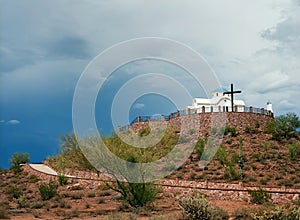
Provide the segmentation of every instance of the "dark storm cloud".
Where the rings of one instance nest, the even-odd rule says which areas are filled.
[[[90,54],[89,53],[89,47],[87,42],[85,39],[75,36],[64,36],[52,42],[48,45],[48,51],[50,56],[56,58],[73,58],[84,59],[89,58]]]

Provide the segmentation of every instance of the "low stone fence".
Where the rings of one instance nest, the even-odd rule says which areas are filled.
[[[201,193],[207,195],[210,199],[215,200],[249,201],[250,201],[250,196],[247,190],[256,190],[258,187],[244,187],[242,183],[236,184],[223,183],[219,183],[204,181],[201,182],[195,181],[175,180],[169,179],[164,179],[156,182],[156,184],[162,187],[162,189],[165,195],[171,197],[180,197],[185,196],[192,195],[192,193]],[[77,171],[73,172],[69,171],[67,174],[72,176],[76,175],[76,177],[69,178],[71,183],[69,184],[80,184],[85,188],[94,189],[100,185],[103,185],[104,181],[111,181],[102,174],[98,176],[97,173],[89,172]],[[282,204],[290,202],[299,199],[300,189],[283,188],[276,188],[264,187],[263,189],[267,191],[271,195],[271,199],[273,203],[278,204]],[[30,165],[26,164],[27,165],[22,166],[23,170],[29,174],[27,175],[35,175],[39,178],[44,182],[48,182],[52,181],[57,180],[57,176],[40,172],[32,168]]]
[[[217,183],[205,181],[201,182],[193,181],[171,180],[163,180],[159,182],[159,183],[167,194],[172,197],[179,197],[187,195],[191,195],[193,193],[199,193],[207,195],[210,199],[215,200],[226,200],[241,201],[245,201],[249,202],[251,198],[247,190],[257,190],[257,187],[244,187],[242,183],[237,184],[221,183]],[[271,200],[274,204],[287,203],[299,199],[300,189],[276,188],[264,187],[263,190],[267,191],[271,196]]]

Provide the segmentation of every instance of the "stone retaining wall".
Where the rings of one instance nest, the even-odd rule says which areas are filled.
[[[266,115],[244,112],[220,112],[218,113],[201,113],[181,116],[177,116],[165,122],[169,126],[174,128],[182,133],[188,133],[192,129],[197,131],[200,137],[206,136],[210,134],[211,128],[215,127],[228,126],[235,128],[239,132],[243,132],[247,126],[254,128],[259,124],[259,131],[266,131],[267,123],[273,121],[274,119],[273,117]],[[139,131],[145,128],[149,122],[136,122],[130,127],[135,131]],[[162,123],[160,122],[152,121],[152,123]]]
[[[245,187],[241,184],[216,183],[205,181],[200,182],[196,181],[190,181],[178,180],[164,179],[157,182],[156,184],[161,186],[165,195],[171,197],[178,197],[187,196],[191,195],[196,192],[206,194],[210,199],[215,200],[247,201],[250,201],[250,196],[247,191],[248,189],[253,190],[258,189],[255,187]],[[273,203],[278,204],[282,204],[290,202],[294,200],[299,199],[300,189],[287,189],[289,188],[262,188],[271,194],[271,199]],[[104,183],[96,173],[92,173],[80,171],[76,171],[76,178],[70,178],[70,184],[74,184],[83,186],[84,188],[95,189],[100,185],[103,185]],[[48,183],[49,181],[53,181],[57,180],[57,176],[44,173],[35,170],[27,164],[21,167],[23,168],[23,171],[27,171],[28,175],[35,175],[39,178],[44,182]],[[74,175],[75,173],[71,171],[67,174]]]
[[[257,190],[257,187],[244,187],[241,183],[237,184],[219,183],[215,183],[206,181],[200,182],[194,181],[172,180],[161,180],[160,183],[165,192],[171,197],[180,197],[186,195],[190,195],[193,193],[201,193],[207,195],[210,199],[215,200],[245,201],[250,202],[251,198],[247,190]],[[265,187],[263,189],[270,193],[272,203],[277,204],[289,203],[295,200],[299,199],[300,189],[276,188],[271,188]]]

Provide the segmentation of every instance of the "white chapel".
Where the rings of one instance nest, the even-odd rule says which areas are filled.
[[[233,85],[231,85],[231,92],[224,88],[219,88],[213,91],[211,97],[212,98],[194,98],[191,106],[187,106],[186,109],[188,112],[199,113],[203,112],[203,110],[206,112],[231,112],[232,110],[232,101],[231,101],[233,96],[229,93],[234,93],[233,89]],[[233,99],[233,111],[238,112],[246,112],[245,103],[243,100]],[[272,112],[273,114],[272,104],[273,103],[269,102],[267,104],[267,112]],[[241,93],[240,91],[236,91],[236,93]]]
[[[202,109],[205,108],[205,112],[228,112],[232,111],[231,102],[231,95],[229,94],[225,94],[223,93],[230,92],[224,88],[218,88],[212,92],[212,96],[209,100],[209,98],[194,98],[191,106],[187,106],[187,109],[198,113],[202,112]],[[239,112],[244,112],[245,110],[245,101],[241,100],[234,99],[234,108]]]

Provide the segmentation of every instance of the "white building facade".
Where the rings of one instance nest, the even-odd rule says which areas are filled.
[[[224,92],[228,92],[229,91],[223,88],[220,88],[213,91],[212,96],[210,99],[200,98],[194,98],[191,106],[187,106],[187,111],[195,112],[196,113],[201,113],[205,108],[205,112],[230,112],[232,111],[231,102],[231,98],[230,94],[224,94]],[[245,104],[243,100],[238,100],[234,99],[234,111],[240,112],[244,112],[245,110]]]

